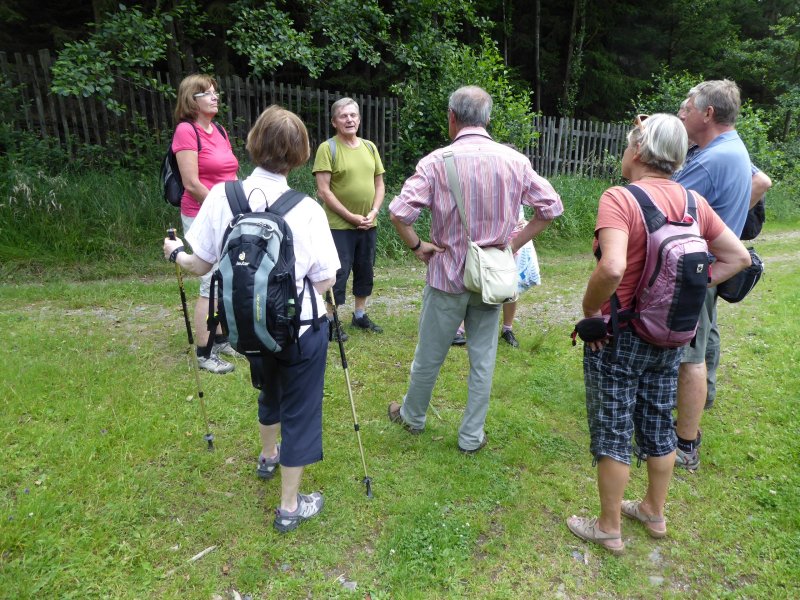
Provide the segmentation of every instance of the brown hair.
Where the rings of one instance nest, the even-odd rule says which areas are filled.
[[[214,78],[207,75],[197,74],[193,74],[184,78],[179,85],[174,116],[176,123],[183,121],[195,121],[199,113],[197,102],[193,96],[198,93],[204,92],[210,87],[217,89],[217,84]]]
[[[254,164],[274,173],[287,174],[295,168],[305,163],[310,158],[310,148],[307,130],[301,119],[294,113],[276,105],[272,105],[262,112],[249,132],[247,138],[246,148]]]

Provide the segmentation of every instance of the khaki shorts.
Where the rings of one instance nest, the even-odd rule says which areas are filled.
[[[210,292],[210,284],[213,273],[216,270],[217,266],[216,263],[214,266],[207,274],[200,277],[200,285],[199,296],[205,298],[209,298]],[[190,228],[195,218],[181,214],[181,218],[183,230],[184,243],[188,244],[185,239],[186,233]]]

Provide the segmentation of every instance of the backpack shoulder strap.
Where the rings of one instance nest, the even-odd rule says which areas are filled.
[[[225,181],[225,194],[234,217],[242,214],[246,214],[252,212],[241,181],[237,179],[234,181]]]
[[[331,168],[333,168],[335,163],[336,153],[336,145],[335,136],[328,139],[327,141],[329,148],[331,156]]]
[[[686,213],[693,218],[696,222],[698,214],[696,193],[694,191],[684,188],[684,191],[687,197],[686,204]]]
[[[227,140],[228,136],[226,131],[222,125],[216,122],[214,122],[214,124],[223,137]]]
[[[651,234],[667,223],[667,216],[655,205],[647,192],[638,185],[630,184],[624,188],[631,193],[637,202],[641,210],[647,231]]]
[[[290,189],[283,193],[272,205],[267,207],[267,211],[283,217],[301,201],[306,197],[305,193],[296,190]]]

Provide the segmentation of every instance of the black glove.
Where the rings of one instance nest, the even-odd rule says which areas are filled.
[[[576,324],[571,336],[573,345],[576,345],[576,336],[580,337],[581,340],[588,343],[605,339],[608,335],[607,325],[604,319],[600,317],[583,318]]]

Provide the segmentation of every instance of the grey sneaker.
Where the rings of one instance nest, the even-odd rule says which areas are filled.
[[[366,313],[361,317],[357,319],[354,313],[351,321],[352,325],[361,329],[375,333],[382,333],[383,329],[372,321]]]
[[[215,374],[223,374],[231,372],[235,369],[234,365],[219,358],[213,351],[209,357],[198,356],[197,359],[199,368]]]
[[[277,445],[278,452],[276,458],[266,457],[260,455],[258,460],[257,473],[258,477],[265,480],[268,480],[274,477],[280,460],[280,445]]]
[[[698,470],[700,462],[699,457],[699,452],[697,447],[695,447],[692,452],[688,453],[683,451],[679,448],[676,449],[675,467],[680,467],[689,470]]]
[[[236,351],[231,345],[229,341],[227,341],[219,344],[215,343],[212,348],[212,353],[218,355],[225,355],[230,356],[236,358],[244,358],[244,355]]]
[[[274,528],[280,532],[285,533],[298,527],[300,523],[315,516],[322,510],[323,504],[323,495],[317,491],[309,495],[298,494],[298,502],[297,509],[292,513],[284,512],[281,508],[276,509],[276,515],[273,524]]]

